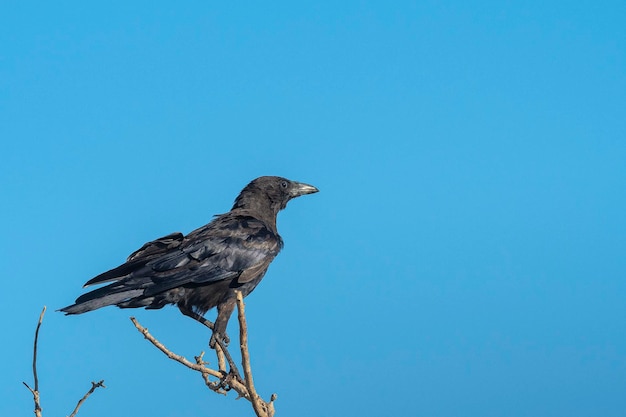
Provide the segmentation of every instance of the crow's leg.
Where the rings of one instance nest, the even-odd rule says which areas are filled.
[[[231,297],[226,299],[222,302],[217,305],[218,314],[215,322],[213,335],[210,342],[210,346],[214,348],[217,337],[221,339],[219,340],[226,346],[229,344],[230,340],[226,333],[226,329],[229,319],[231,315],[234,310],[236,304],[235,299]]]
[[[181,313],[199,322],[209,328],[213,331],[209,344],[212,349],[215,349],[216,343],[229,364],[231,374],[241,382],[243,381],[240,375],[236,365],[229,352],[226,348],[230,340],[225,330],[228,319],[234,308],[234,302],[232,307],[228,313],[228,307],[222,309],[218,306],[219,313],[215,324],[201,315],[186,307],[178,304],[178,306]],[[221,325],[225,328],[219,334],[216,330],[216,325]],[[225,318],[222,316],[220,321],[220,314],[225,314],[229,314]],[[224,380],[220,383],[223,384]]]
[[[205,318],[205,317],[182,305],[178,305],[178,307],[182,314],[183,314],[195,320],[209,328],[209,329],[214,330],[215,326],[211,321]]]
[[[212,336],[209,343],[210,347],[214,349],[217,340],[220,340],[222,347],[226,347],[230,341],[228,336],[225,331],[225,330],[219,333],[221,337],[216,336],[216,324],[205,318],[205,317],[182,305],[177,305],[181,313],[197,321],[212,330],[213,332]]]

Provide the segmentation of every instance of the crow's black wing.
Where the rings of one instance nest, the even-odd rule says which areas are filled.
[[[180,246],[184,239],[184,235],[179,232],[174,232],[158,239],[157,240],[145,243],[142,247],[129,255],[126,262],[138,259],[149,259],[160,255]]]
[[[129,255],[125,263],[115,268],[101,274],[88,281],[84,286],[85,287],[95,284],[108,282],[117,280],[146,265],[146,263],[167,253],[172,252],[182,244],[185,237],[181,232],[176,232],[146,243],[139,249]]]
[[[253,279],[255,274],[243,274],[247,269],[259,267],[270,262],[278,253],[283,245],[279,236],[271,231],[262,221],[250,216],[228,213],[217,218],[207,225],[192,232],[184,238],[179,234],[172,234],[145,244],[142,248],[130,255],[127,262],[88,281],[86,285],[114,281],[118,282],[83,295],[76,302],[82,302],[112,291],[126,291],[130,289],[144,289],[144,296],[152,295],[187,284],[202,284],[242,276],[242,282]]]
[[[147,262],[146,267],[150,268],[147,272],[152,278],[153,284],[146,291],[146,295],[155,294],[187,284],[200,284],[238,277],[241,284],[255,278],[254,274],[246,273],[266,268],[282,247],[282,240],[261,221],[253,217],[228,213],[218,218],[206,226],[192,232],[185,238],[185,242],[176,250]],[[138,271],[140,275],[145,271]]]
[[[175,288],[187,285],[199,286],[220,280],[237,279],[239,283],[247,282],[261,276],[282,247],[282,239],[269,229],[264,222],[251,216],[230,212],[220,216],[207,225],[192,232],[183,238],[178,234],[172,234],[148,243],[129,257],[127,262],[90,280],[87,284],[115,281],[107,285],[84,294],[77,299],[74,305],[60,309],[68,314],[76,314],[113,304],[119,305],[134,300],[146,299]]]

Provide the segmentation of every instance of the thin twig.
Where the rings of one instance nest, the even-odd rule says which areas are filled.
[[[39,385],[36,362],[37,364],[38,337],[40,328],[42,324],[43,318],[46,311],[46,306],[44,306],[40,314],[38,322],[36,329],[34,341],[33,356],[33,364],[34,386],[34,390],[39,392]]]
[[[218,381],[214,382],[210,380],[210,375],[207,373],[201,373],[201,374],[206,386],[217,393],[225,395],[227,394],[227,391],[222,387],[227,375],[226,371],[220,368],[220,371],[224,377]],[[201,366],[207,365],[209,362],[205,362],[203,358],[205,353],[203,350],[199,355],[194,357],[197,364]]]
[[[104,385],[104,380],[102,380],[98,382],[91,382],[92,386],[89,390],[78,402],[75,408],[71,414],[70,413],[69,417],[75,417],[78,412],[79,409],[85,400],[99,387],[106,388]]]
[[[43,319],[46,310],[46,306],[44,306],[40,314],[34,337],[33,358],[32,364],[34,381],[34,388],[31,388],[26,382],[22,382],[29,390],[33,396],[34,404],[34,413],[36,417],[41,417],[42,413],[42,409],[40,403],[39,383],[38,379],[37,368],[37,360],[38,338],[39,332]]]
[[[199,372],[205,372],[215,377],[220,378],[222,377],[222,374],[218,371],[205,367],[205,366],[193,363],[181,355],[176,354],[171,351],[167,348],[153,336],[149,333],[148,329],[143,327],[137,320],[135,317],[131,317],[130,319],[138,330],[143,334],[146,339],[150,341],[153,345],[163,352],[168,357],[186,366],[191,369],[195,370]]]

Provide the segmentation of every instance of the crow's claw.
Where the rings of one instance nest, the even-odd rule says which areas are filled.
[[[209,344],[210,348],[215,349],[215,344],[216,346],[218,339],[223,347],[227,347],[230,343],[230,339],[226,333],[223,334],[223,335],[214,331],[209,342]]]

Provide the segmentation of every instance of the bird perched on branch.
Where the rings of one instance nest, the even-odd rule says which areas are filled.
[[[125,263],[99,275],[88,281],[85,286],[113,282],[80,296],[75,303],[59,310],[68,314],[80,314],[106,306],[115,305],[121,308],[134,308],[159,309],[168,304],[176,304],[182,313],[212,328],[211,347],[218,340],[226,345],[229,341],[226,332],[227,323],[236,303],[235,289],[241,291],[244,297],[253,291],[265,274],[269,265],[282,248],[283,242],[277,231],[276,221],[278,212],[286,207],[289,200],[303,195],[319,192],[314,186],[273,176],[264,176],[251,181],[240,193],[229,212],[218,216],[209,223],[185,236],[181,233],[173,233],[145,244],[129,256]],[[206,312],[217,305],[218,315],[214,324],[203,317]]]

